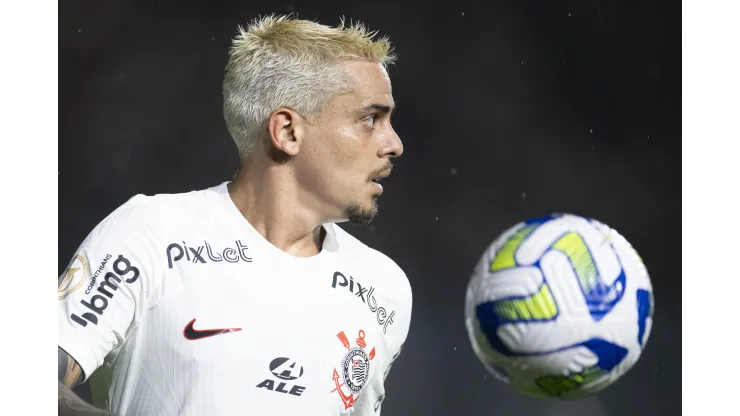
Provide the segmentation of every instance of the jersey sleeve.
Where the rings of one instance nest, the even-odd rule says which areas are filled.
[[[146,208],[145,196],[137,196],[126,202],[97,225],[88,235],[78,249],[68,267],[58,279],[58,346],[76,360],[84,371],[85,381],[103,363],[107,355],[123,345],[130,333],[136,326],[146,308],[153,285],[161,271],[161,260],[158,256],[160,245],[154,228],[150,226],[151,214]]]

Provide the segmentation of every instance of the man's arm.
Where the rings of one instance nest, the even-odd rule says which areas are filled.
[[[58,330],[57,336],[58,356],[58,405],[59,415],[111,415],[88,404],[71,389],[88,378],[105,362],[105,358],[125,342],[129,330],[149,302],[148,293],[158,293],[152,285],[158,278],[166,263],[159,254],[162,244],[160,240],[160,227],[154,226],[160,214],[143,195],[138,195],[122,205],[95,226],[78,248],[66,269],[59,278],[57,310]]]
[[[74,393],[71,389],[81,383],[84,379],[84,375],[82,369],[77,362],[62,349],[58,347],[58,416],[112,416],[110,414],[94,407],[84,401]]]

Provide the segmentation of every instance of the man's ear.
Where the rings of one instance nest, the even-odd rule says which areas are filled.
[[[305,134],[307,120],[302,116],[293,110],[286,108],[279,108],[273,112],[268,120],[268,132],[271,144],[273,148],[284,153],[289,157],[294,157],[298,152]]]

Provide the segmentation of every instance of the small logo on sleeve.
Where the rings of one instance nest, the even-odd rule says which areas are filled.
[[[63,275],[59,277],[58,284],[58,299],[61,300],[65,298],[80,287],[90,274],[88,261],[84,257],[77,255],[72,262]]]
[[[107,272],[101,280],[95,295],[88,299],[81,299],[80,304],[91,312],[84,312],[81,317],[73,313],[70,317],[74,322],[83,327],[86,327],[90,323],[97,325],[99,319],[104,313],[120,287],[123,283],[130,284],[134,283],[139,279],[140,273],[139,269],[131,264],[129,260],[120,254],[112,264],[112,271]]]

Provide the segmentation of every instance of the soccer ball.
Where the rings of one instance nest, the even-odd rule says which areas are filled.
[[[634,366],[646,345],[651,329],[654,304],[651,281],[642,260],[627,240],[614,230],[598,221],[569,214],[556,214],[522,222],[508,229],[486,249],[477,265],[468,285],[465,310],[467,331],[475,354],[489,372],[522,393],[545,398],[574,399],[589,396],[611,385]]]

